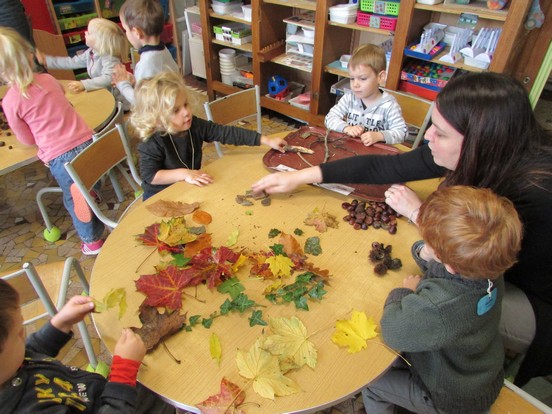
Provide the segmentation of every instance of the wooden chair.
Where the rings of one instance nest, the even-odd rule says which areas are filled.
[[[237,122],[249,117],[255,116],[257,126],[256,131],[261,134],[262,125],[260,99],[260,89],[258,85],[253,86],[255,87],[224,96],[212,102],[205,102],[204,107],[208,120],[224,125]],[[223,156],[222,150],[219,142],[215,142],[215,147],[220,158]]]
[[[506,379],[505,381],[498,398],[490,409],[490,414],[516,413],[531,414],[552,414],[552,409]]]
[[[383,89],[387,92],[395,97],[401,107],[404,119],[408,126],[415,126],[419,131],[412,145],[412,149],[416,148],[422,141],[431,117],[431,113],[434,103],[431,101],[409,94],[398,91]]]
[[[68,55],[63,36],[54,34],[41,30],[33,29],[33,36],[36,48],[47,55],[58,56],[68,56]],[[74,72],[70,70],[53,69],[47,71],[58,80],[75,80]]]
[[[78,261],[71,257],[62,262],[55,262],[35,267],[30,263],[23,264],[22,268],[14,272],[0,274],[1,278],[5,280],[19,292],[22,313],[25,325],[31,324],[42,318],[54,316],[65,303],[70,279],[73,271],[78,277],[85,293],[89,295],[89,284]],[[85,322],[81,321],[78,326],[91,367],[96,367],[97,360]]]
[[[141,184],[141,180],[134,164],[125,134],[120,132],[125,131],[119,123],[116,127],[102,133],[97,136],[92,144],[86,148],[72,160],[64,165],[66,169],[88,205],[94,214],[105,224],[111,228],[115,228],[121,218],[125,213],[116,221],[110,219],[102,211],[90,193],[96,183],[113,168],[124,162],[128,164],[132,177],[139,187]],[[139,199],[137,197],[133,203]]]

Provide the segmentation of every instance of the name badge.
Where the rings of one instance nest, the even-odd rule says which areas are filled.
[[[485,314],[486,313],[495,305],[497,297],[497,290],[498,289],[494,288],[487,294],[478,301],[477,308],[477,315],[480,316]]]

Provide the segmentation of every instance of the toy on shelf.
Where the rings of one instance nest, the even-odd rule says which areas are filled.
[[[456,68],[440,64],[434,62],[430,62],[411,60],[413,61],[408,62],[401,72],[401,79],[404,80],[429,87],[435,88],[437,90],[443,88],[456,72]]]
[[[465,64],[483,69],[487,69],[489,66],[501,33],[501,29],[481,28],[476,38],[472,43],[471,47],[463,47],[460,51],[464,56]]]
[[[448,63],[456,63],[462,60],[462,56],[460,50],[466,46],[467,46],[472,36],[473,30],[466,28],[465,29],[461,29],[453,34],[453,39],[449,49],[448,53],[440,58],[439,60]]]
[[[411,44],[405,49],[405,55],[430,60],[438,54],[445,48],[446,44],[442,41],[445,36],[445,31],[446,25],[437,23],[430,23],[425,26],[419,42]]]
[[[289,91],[288,81],[280,75],[275,75],[269,78],[268,85],[269,96],[275,99],[282,100],[286,97]]]

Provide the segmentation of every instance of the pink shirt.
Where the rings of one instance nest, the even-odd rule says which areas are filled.
[[[25,145],[38,145],[38,158],[44,162],[48,162],[92,138],[94,131],[89,128],[83,119],[79,116],[65,96],[62,88],[55,78],[48,74],[35,74],[33,83],[27,90],[29,98],[22,97],[17,87],[11,87],[6,94],[2,101],[3,109],[8,123],[18,140]]]

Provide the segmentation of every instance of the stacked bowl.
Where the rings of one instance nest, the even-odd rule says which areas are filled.
[[[229,85],[232,85],[235,76],[239,75],[239,72],[236,68],[235,57],[236,59],[236,50],[234,49],[226,48],[219,51],[220,70],[221,74],[222,82]]]

